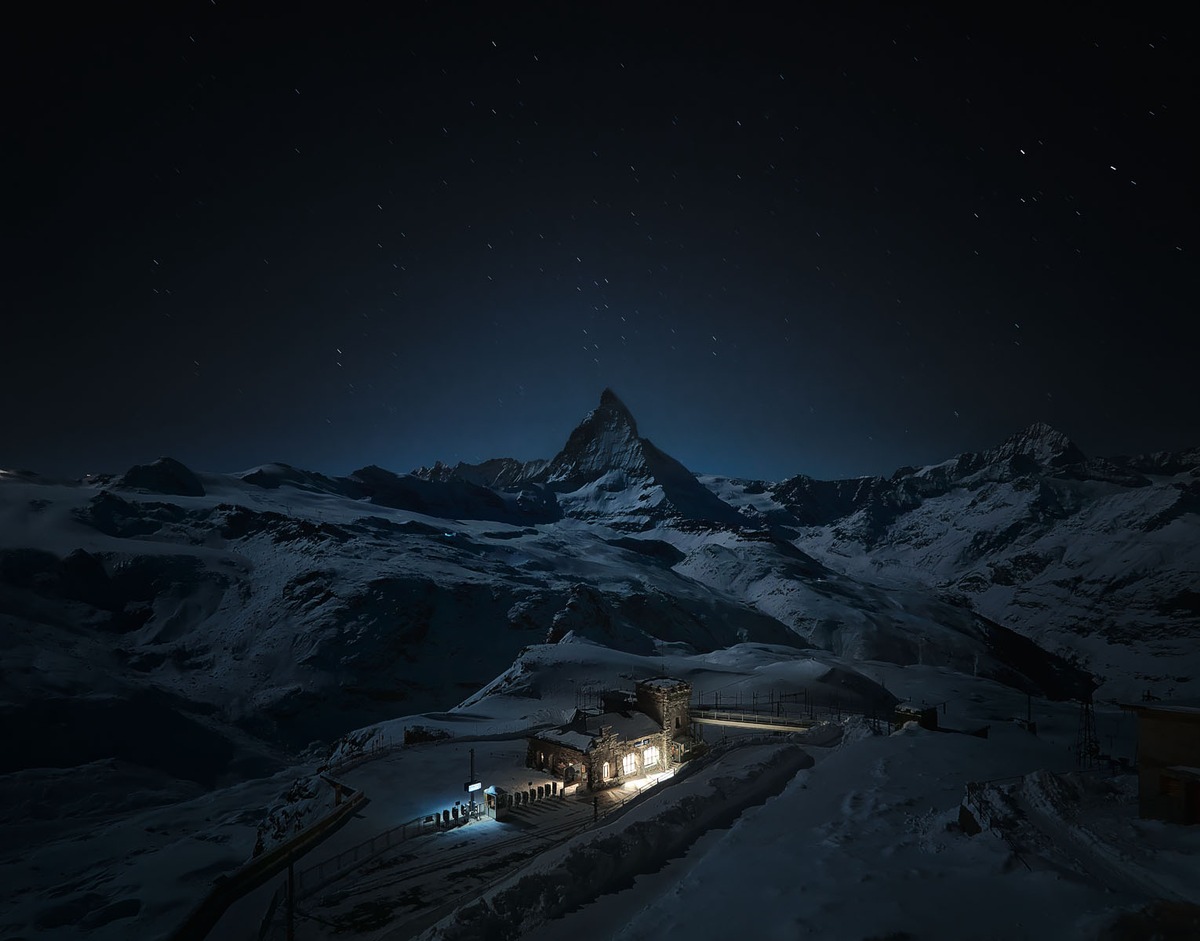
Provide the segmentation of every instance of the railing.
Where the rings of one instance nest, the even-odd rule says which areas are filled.
[[[596,818],[564,827],[558,834],[557,842],[561,843],[590,829],[600,826],[631,807],[634,802],[646,796],[647,792],[672,783],[684,776],[693,765],[701,765],[714,752],[710,750],[702,758],[694,760],[672,774],[662,776],[637,788],[635,792],[598,810]],[[466,903],[464,898],[457,898],[448,901],[436,908],[426,912],[415,922],[410,925],[414,937],[422,930],[435,923]],[[476,899],[514,875],[513,870],[504,870],[472,888],[469,898]],[[572,798],[557,797],[550,799],[567,800]]]
[[[425,821],[432,818],[416,818],[410,822],[391,829],[297,875],[296,884],[296,898],[311,894],[342,877],[387,849],[425,833],[431,833],[446,828]],[[650,792],[682,780],[733,750],[751,745],[778,744],[778,738],[765,735],[740,737],[737,741],[708,747],[704,754],[675,769],[673,773],[639,786],[633,793],[599,807],[596,818],[565,826],[557,835],[560,842],[607,823],[630,808]],[[276,893],[263,920],[259,941],[282,939],[283,925],[276,912],[286,898],[286,883]],[[463,904],[464,898],[456,898],[426,912],[410,926],[415,932],[433,924]],[[471,898],[477,898],[515,874],[511,869],[496,874],[471,890]],[[547,800],[568,800],[560,793]],[[512,808],[518,811],[526,805]]]
[[[879,701],[866,710],[854,701],[829,690],[801,688],[789,690],[745,691],[698,690],[690,706],[693,713],[713,710],[740,713],[755,713],[761,716],[772,715],[781,718],[831,719],[840,722],[843,717],[858,716],[874,721],[890,720],[893,706],[889,702]]]
[[[470,818],[466,811],[453,816],[449,810],[416,818],[385,831],[309,868],[298,874],[296,893],[298,898],[308,897],[393,847],[425,834],[450,830],[467,823]],[[551,784],[544,787],[544,796],[533,796],[543,794],[542,786],[529,791],[530,799],[513,803],[513,809],[549,799],[559,799],[560,792],[556,784],[551,798]],[[487,814],[482,804],[477,804],[476,818]],[[508,800],[523,795],[523,790],[508,795]]]
[[[363,748],[349,752],[343,755],[336,761],[318,766],[318,771],[325,774],[333,775],[343,773],[365,763],[379,758],[398,750],[402,747],[402,743],[381,735]]]
[[[646,783],[635,789],[634,793],[625,795],[617,801],[608,803],[606,807],[598,809],[597,820],[606,819],[618,811],[625,809],[629,804],[643,796],[646,792],[672,781],[677,776],[673,770],[671,774],[663,774],[655,780]]]
[[[342,793],[351,795],[328,814],[288,840],[258,856],[228,876],[219,877],[206,895],[193,909],[178,928],[168,936],[171,941],[203,941],[233,903],[286,868],[291,857],[304,852],[323,839],[362,804],[366,799],[363,793],[342,785]]]
[[[299,898],[307,897],[393,847],[417,836],[447,828],[431,822],[436,818],[419,817],[387,830],[297,874],[296,883],[296,893]],[[459,820],[465,822],[465,816]]]
[[[703,724],[754,726],[765,728],[793,729],[809,729],[826,721],[814,718],[805,718],[761,712],[693,708],[690,713],[690,717],[693,721]]]

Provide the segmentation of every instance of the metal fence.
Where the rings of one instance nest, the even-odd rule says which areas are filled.
[[[827,720],[823,719],[761,711],[742,711],[693,708],[690,713],[692,721],[702,724],[726,725],[751,728],[758,726],[767,726],[783,730],[806,730]]]
[[[298,873],[296,879],[296,893],[299,898],[308,897],[339,878],[393,847],[401,844],[412,838],[444,828],[433,822],[437,817],[419,817],[383,832],[315,865]]]
[[[365,763],[379,758],[398,750],[402,747],[402,743],[381,735],[362,748],[346,753],[335,761],[323,764],[318,767],[318,771],[327,774],[339,774]]]
[[[441,815],[435,814],[417,818],[381,833],[316,865],[297,873],[295,880],[295,899],[309,897],[391,848],[423,835],[453,828],[467,822],[465,814],[447,824],[437,822]],[[674,773],[644,783],[633,792],[596,807],[595,817],[569,827],[562,840],[609,822],[654,791],[683,779],[737,748],[758,744],[778,744],[778,737],[760,734],[741,737],[735,742],[712,746],[701,756],[676,769]],[[282,941],[285,927],[279,913],[287,898],[287,884],[283,881],[269,901],[258,934],[258,941]],[[510,793],[514,810],[544,800],[567,800],[560,790],[552,794],[547,786],[544,796],[536,798],[537,788]],[[509,870],[497,874],[472,891],[476,898],[514,874]],[[448,902],[430,914],[430,924],[462,905],[462,899]],[[529,798],[520,802],[514,799],[519,793]]]
[[[798,690],[786,691],[769,690],[764,692],[754,691],[747,694],[739,690],[732,693],[719,691],[701,692],[691,704],[693,710],[752,712],[779,717],[837,719],[850,715],[859,715],[870,718],[887,714],[890,710],[881,703],[873,709],[855,708],[855,701],[824,691],[809,691],[805,686]]]

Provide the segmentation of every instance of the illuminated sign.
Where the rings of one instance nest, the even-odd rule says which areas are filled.
[[[482,789],[482,782],[466,782],[463,789],[467,792],[474,792]]]

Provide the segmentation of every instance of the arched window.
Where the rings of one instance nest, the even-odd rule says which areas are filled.
[[[605,761],[602,766],[602,780],[608,780],[611,776],[611,770],[609,762]]]

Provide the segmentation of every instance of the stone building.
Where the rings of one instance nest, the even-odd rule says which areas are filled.
[[[691,685],[680,680],[663,677],[640,682],[635,686],[635,700],[637,709],[654,720],[661,728],[664,738],[664,750],[675,763],[683,760],[686,753],[695,742],[692,733],[690,715]]]
[[[1139,781],[1139,816],[1184,824],[1200,824],[1200,702],[1126,705],[1122,707],[1136,713],[1138,720],[1137,762]]]
[[[528,740],[527,765],[555,775],[566,786],[577,785],[596,790],[620,784],[629,779],[667,770],[688,757],[697,743],[692,731],[689,707],[691,695],[690,684],[676,679],[658,678],[637,683],[633,696],[623,692],[606,693],[601,698],[601,710],[595,713],[577,712],[571,723],[559,728],[539,732]]]

